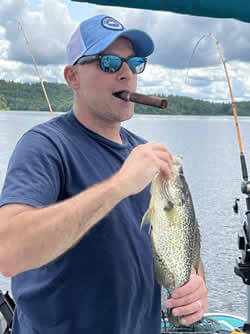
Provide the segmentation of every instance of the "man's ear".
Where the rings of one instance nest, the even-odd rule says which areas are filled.
[[[79,77],[77,72],[77,68],[73,66],[66,66],[64,70],[64,77],[69,87],[75,89],[79,88],[80,84],[79,81]]]

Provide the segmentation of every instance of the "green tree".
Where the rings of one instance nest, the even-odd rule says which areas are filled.
[[[0,96],[0,110],[8,110],[11,108],[9,108],[5,97],[4,96]]]
[[[162,98],[167,98],[168,102],[168,109],[162,109],[136,104],[135,107],[135,113],[142,114],[171,115],[233,115],[231,103],[213,103],[188,97],[169,95],[170,96],[157,95]],[[0,109],[43,111],[48,111],[49,109],[40,84],[39,82],[35,83],[20,83],[9,81],[0,80]],[[71,109],[73,102],[73,91],[66,84],[60,83],[50,83],[46,82],[44,83],[53,111],[65,112]],[[237,111],[240,116],[250,116],[250,101],[244,102],[237,102],[236,107]]]

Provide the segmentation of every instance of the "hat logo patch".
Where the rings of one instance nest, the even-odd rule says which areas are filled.
[[[105,17],[104,19],[103,17],[102,23],[105,28],[113,30],[122,30],[124,29],[123,25],[113,18],[111,17]]]

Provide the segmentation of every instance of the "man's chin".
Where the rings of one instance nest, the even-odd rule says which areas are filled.
[[[134,106],[132,106],[132,107],[121,110],[119,114],[121,121],[125,121],[128,120],[133,117],[134,113]]]

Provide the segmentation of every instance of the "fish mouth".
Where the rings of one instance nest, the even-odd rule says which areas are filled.
[[[181,165],[176,165],[178,166],[173,166],[173,173],[176,174],[177,177],[178,175],[181,176],[179,177],[184,176],[183,166]]]
[[[182,163],[183,157],[181,156],[177,156],[174,158],[173,165],[173,170],[176,174],[183,175],[183,167]]]

